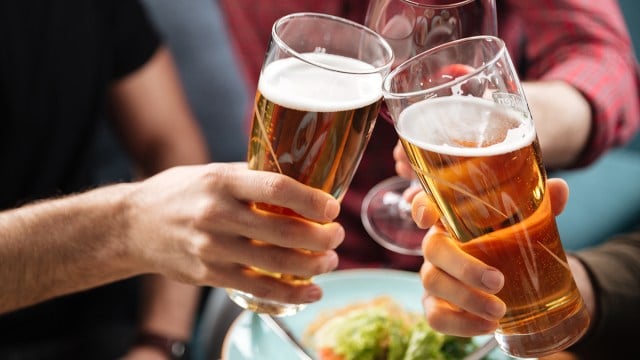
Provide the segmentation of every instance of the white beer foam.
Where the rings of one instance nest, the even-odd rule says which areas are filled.
[[[303,111],[330,112],[349,110],[360,108],[378,101],[382,96],[382,77],[381,73],[365,74],[349,74],[332,71],[311,65],[296,58],[287,58],[272,62],[263,69],[257,89],[268,99],[282,106]],[[316,62],[335,68],[361,72],[375,69],[372,65],[356,59],[325,53],[306,53],[301,55]]]
[[[439,98],[423,100],[408,107],[402,111],[396,124],[396,128],[400,136],[422,149],[448,155],[473,157],[480,156],[491,156],[503,154],[514,151],[529,145],[535,140],[536,133],[532,121],[522,113],[505,107],[492,101],[470,96],[451,96]],[[497,136],[505,131],[496,130],[492,132],[491,127],[497,128],[506,123],[518,123],[519,125],[509,129],[503,139],[487,139],[488,136]],[[467,141],[475,143],[484,143],[486,139],[495,144],[481,147],[473,147],[457,146],[456,141]],[[503,121],[496,119],[503,117]]]

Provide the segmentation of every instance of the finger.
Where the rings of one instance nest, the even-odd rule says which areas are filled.
[[[403,191],[402,196],[408,203],[411,203],[414,197],[421,192],[423,192],[423,191],[422,187],[418,184],[413,182]]]
[[[558,216],[564,209],[569,197],[569,189],[568,185],[564,179],[558,178],[554,178],[547,181],[547,190],[549,193],[552,209],[554,216]]]
[[[418,193],[413,197],[412,204],[412,217],[415,223],[421,228],[425,229],[430,227],[438,221],[440,215],[435,205],[432,201],[430,197],[423,191]]]
[[[239,265],[229,265],[223,266],[216,264],[210,266],[209,271],[210,276],[205,280],[206,285],[225,288],[233,288],[253,295],[257,297],[292,304],[310,303],[320,300],[322,296],[322,289],[318,286],[312,283],[306,284],[296,284],[288,283],[260,273],[246,267]]]
[[[470,288],[440,269],[429,265],[426,262],[421,271],[421,276],[424,288],[429,295],[442,299],[459,308],[478,317],[491,321],[496,321],[503,317],[506,311],[506,305],[498,298],[485,292]]]
[[[395,169],[397,174],[402,177],[409,179],[414,177],[414,172],[410,164],[409,159],[399,140],[394,148],[393,152],[393,156],[395,161]]]
[[[504,286],[504,277],[501,272],[463,251],[457,242],[439,226],[433,226],[426,235],[423,244],[423,253],[425,260],[464,284],[472,288],[492,294],[496,293]]]
[[[290,209],[303,217],[314,221],[323,223],[331,221],[338,216],[340,209],[340,204],[335,198],[321,190],[312,188],[301,183],[288,176],[268,171],[262,171],[234,168],[238,172],[231,177],[226,185],[228,189],[235,198],[248,202],[259,202]]]
[[[498,326],[498,321],[487,320],[464,311],[461,311],[447,302],[432,296],[428,296],[423,299],[423,304],[425,317],[429,325],[435,330],[442,333],[456,336],[469,337],[490,333],[495,331]]]
[[[212,234],[240,235],[247,238],[257,239],[261,241],[288,248],[301,248],[313,251],[324,251],[336,248],[343,241],[345,234],[344,228],[339,224],[334,222],[323,224],[316,223],[297,217],[277,214],[257,209],[246,203],[233,200],[222,203],[211,204],[211,209],[204,211],[207,215],[197,225]]]
[[[272,272],[291,274],[301,277],[307,278],[334,270],[338,264],[338,257],[335,251],[312,252],[274,246],[258,241],[240,238],[219,239],[204,246],[200,249],[201,256],[205,261],[218,262],[222,259],[226,262],[241,264],[247,266],[254,266]]]

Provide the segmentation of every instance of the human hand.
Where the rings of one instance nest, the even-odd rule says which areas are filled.
[[[393,155],[395,162],[395,170],[398,175],[404,178],[410,179],[415,177],[415,174],[412,168],[407,155],[399,139],[393,150]]]
[[[448,82],[458,77],[468,74],[474,70],[473,67],[462,64],[451,64],[444,67],[424,81],[429,81],[430,83],[441,84]],[[414,178],[415,174],[412,168],[408,157],[399,139],[393,151],[393,155],[395,162],[395,169],[397,174],[402,177],[409,179]],[[485,87],[481,84],[475,83],[467,83],[462,86],[461,90],[466,94],[477,93],[482,93]]]
[[[321,296],[321,289],[314,284],[292,285],[255,272],[248,267],[254,266],[270,271],[309,277],[333,270],[339,261],[334,250],[344,239],[344,229],[333,221],[338,215],[340,206],[337,200],[322,191],[303,185],[289,177],[275,173],[249,170],[244,162],[173,168],[132,186],[127,202],[126,216],[128,225],[123,231],[134,258],[148,272],[159,273],[179,281],[201,285],[233,288],[267,298],[288,303],[305,303],[318,300]],[[269,213],[254,209],[251,204],[255,201],[290,208],[308,220]],[[310,250],[302,253],[299,248]]]
[[[416,181],[411,181],[411,185],[405,189],[402,195],[404,199],[407,203],[411,203],[414,196],[415,196],[422,191],[422,188],[417,180],[416,176],[409,162],[409,160],[400,141],[399,140],[393,150],[393,154],[395,161],[396,173],[401,177],[408,179],[414,180]]]
[[[423,240],[423,253],[425,260],[420,272],[425,292],[423,303],[426,318],[431,327],[440,332],[452,335],[468,337],[492,332],[497,328],[499,319],[505,314],[506,306],[495,294],[500,291],[504,283],[504,276],[496,269],[485,264],[462,250],[458,242],[447,233],[440,222],[431,226],[435,221],[434,214],[435,208],[424,192],[415,197],[412,204],[414,219],[420,226],[428,225],[432,227]],[[559,179],[549,179],[547,183],[553,214],[556,216],[561,213],[567,201],[569,189],[565,181]]]

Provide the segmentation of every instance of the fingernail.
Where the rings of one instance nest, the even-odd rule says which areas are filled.
[[[340,210],[340,206],[338,201],[334,199],[332,199],[327,201],[324,214],[327,219],[331,220],[335,219],[338,215]]]
[[[319,287],[315,286],[313,286],[307,290],[304,295],[304,300],[308,302],[314,302],[320,300],[322,296],[322,291]]]
[[[419,206],[416,212],[416,220],[419,222],[421,222],[424,215],[425,209],[425,207],[423,206]]]
[[[504,303],[497,301],[491,301],[486,304],[485,308],[485,312],[490,316],[493,318],[498,319],[504,316],[504,315],[506,311],[506,307]]]
[[[490,269],[485,271],[482,276],[481,279],[482,284],[490,291],[494,291],[495,292],[499,291],[502,287],[504,283],[504,276],[497,270]]]

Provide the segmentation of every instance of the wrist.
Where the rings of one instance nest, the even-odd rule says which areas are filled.
[[[162,353],[167,359],[175,360],[190,359],[190,350],[188,340],[176,338],[157,333],[142,331],[137,336],[134,343],[134,346],[151,348],[158,352]]]
[[[104,237],[101,241],[102,247],[106,252],[106,256],[112,263],[116,262],[132,276],[139,275],[147,270],[140,267],[140,262],[136,260],[133,242],[130,235],[131,221],[130,222],[131,207],[129,201],[132,185],[128,183],[123,183],[102,187],[88,193],[91,197],[91,194],[96,200],[102,210],[101,218],[110,219],[106,222],[102,231]]]
[[[118,260],[134,275],[140,275],[150,272],[150,266],[143,262],[140,253],[140,247],[138,244],[138,237],[135,230],[136,224],[135,215],[141,210],[136,208],[131,199],[138,183],[123,183],[101,188],[97,191],[105,191],[105,195],[109,200],[103,207],[107,213],[105,216],[110,220],[106,243],[110,245],[111,254],[114,260]]]

